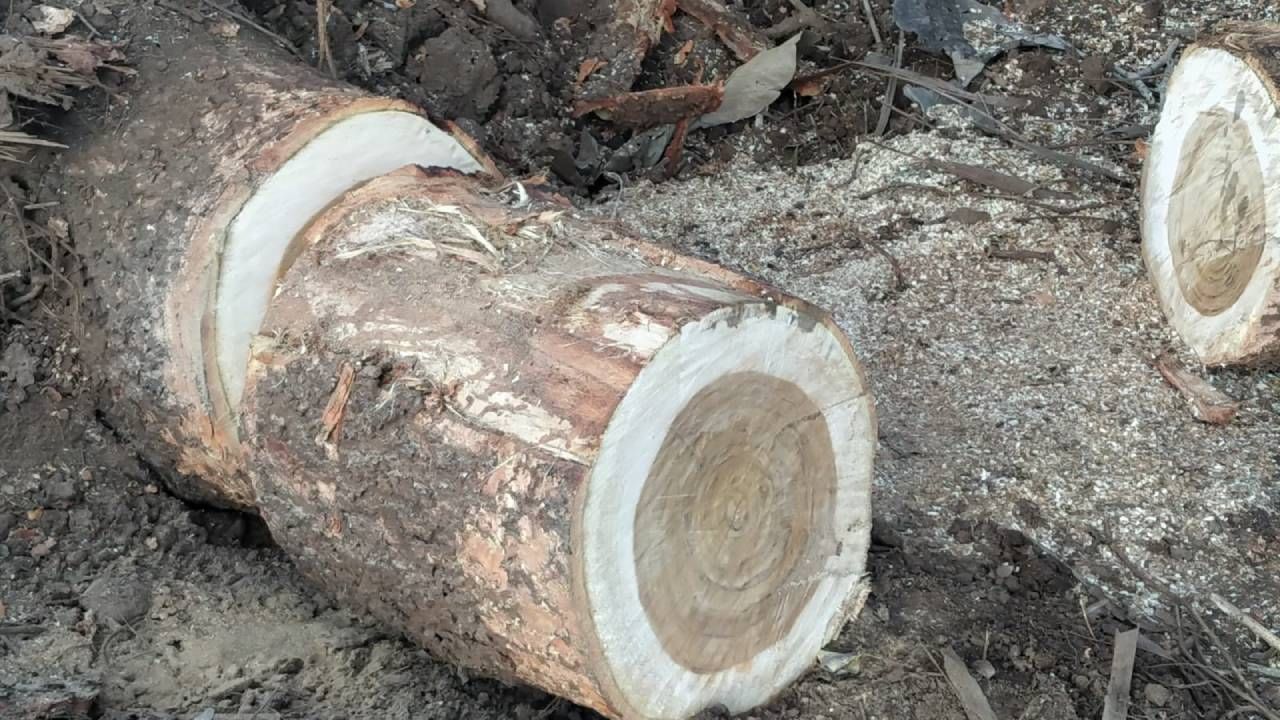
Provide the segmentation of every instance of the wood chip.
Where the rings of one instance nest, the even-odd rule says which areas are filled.
[[[963,660],[951,648],[944,648],[942,652],[945,674],[962,705],[968,720],[996,720],[996,716],[980,686],[970,673]]]
[[[581,86],[589,76],[608,63],[606,61],[596,57],[591,57],[586,59],[580,64],[575,81],[575,86]]]
[[[1128,631],[1118,632],[1115,637],[1112,669],[1104,705],[1102,720],[1126,720],[1130,703],[1131,684],[1140,629],[1135,628]]]
[[[694,46],[693,40],[687,40],[676,52],[674,59],[674,64],[677,66],[683,66],[686,62]]]
[[[1170,353],[1165,352],[1156,359],[1155,366],[1168,383],[1181,392],[1190,404],[1195,418],[1202,422],[1218,425],[1225,425],[1231,422],[1239,409],[1239,403],[1233,400],[1206,381],[1193,373]]]
[[[711,29],[739,61],[746,62],[771,46],[764,37],[758,34],[750,24],[717,0],[678,0],[678,6],[680,10],[694,17]]]
[[[349,363],[344,363],[340,371],[335,387],[330,396],[322,417],[322,429],[315,439],[316,443],[325,449],[326,453],[331,460],[337,458],[337,441],[355,375],[354,367]]]
[[[645,91],[631,92],[595,100],[583,100],[575,104],[573,115],[577,117],[593,112],[601,115],[618,124],[634,127],[650,127],[674,123],[687,119],[700,116],[719,107],[724,94],[724,88],[717,84],[691,85]]]

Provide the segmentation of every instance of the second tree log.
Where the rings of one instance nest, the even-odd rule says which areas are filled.
[[[870,525],[869,484],[875,433],[872,405],[848,342],[824,313],[730,272],[627,238],[514,188],[496,195],[458,174],[405,170],[356,189],[312,222],[301,239],[304,250],[281,284],[253,350],[243,411],[259,505],[274,534],[309,575],[353,604],[367,606],[439,655],[495,675],[531,682],[614,717],[683,718],[716,703],[738,712],[765,701],[803,672],[859,599]]]

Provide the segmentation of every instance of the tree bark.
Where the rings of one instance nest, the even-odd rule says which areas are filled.
[[[1146,264],[1164,311],[1177,332],[1207,365],[1273,365],[1280,360],[1280,234],[1280,88],[1280,24],[1226,23],[1218,32],[1188,49],[1170,77],[1165,105],[1151,143],[1144,171],[1142,194],[1143,248]]]

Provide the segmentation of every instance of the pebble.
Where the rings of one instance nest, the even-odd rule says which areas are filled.
[[[121,576],[103,575],[94,580],[80,597],[80,604],[86,610],[92,610],[100,620],[118,624],[128,624],[144,617],[151,607],[152,595],[150,587],[138,578],[130,575]]]
[[[1144,689],[1144,695],[1148,702],[1157,707],[1163,707],[1167,705],[1172,698],[1172,692],[1166,687],[1157,683],[1147,683]]]
[[[46,484],[45,489],[45,493],[48,503],[54,507],[66,508],[75,502],[79,497],[79,491],[74,482],[67,480],[56,480]]]

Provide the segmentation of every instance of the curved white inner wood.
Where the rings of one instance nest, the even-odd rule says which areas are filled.
[[[257,333],[283,268],[286,252],[298,232],[320,211],[354,185],[408,165],[449,168],[471,173],[483,168],[458,141],[418,114],[401,111],[378,111],[360,114],[333,124],[307,143],[258,187],[231,224],[224,241],[215,308],[216,357],[226,399],[234,412],[240,405],[252,337]]]
[[[864,571],[871,519],[870,490],[875,430],[873,406],[854,359],[830,329],[789,309],[761,304],[724,308],[683,327],[641,372],[612,416],[590,477],[582,518],[582,569],[593,623],[615,685],[638,718],[684,718],[718,702],[736,713],[761,704],[801,674],[813,660]],[[660,526],[674,532],[718,534],[715,543],[690,542],[688,554],[668,553],[663,564],[695,566],[714,599],[686,596],[688,588],[675,581],[668,587],[639,587],[643,578],[664,577],[665,569],[648,567],[651,548],[637,547],[637,537],[659,537],[641,525],[656,522],[647,508],[655,493],[645,487],[665,473],[654,464],[670,448],[670,433],[706,435],[678,445],[698,467],[682,469],[676,486],[684,497],[662,497],[676,508],[659,515]],[[695,617],[715,617],[717,609],[757,606],[762,601],[760,584],[767,575],[777,594],[794,594],[794,601],[776,604],[776,615],[701,629],[677,616],[678,630],[707,637],[729,649],[708,654],[656,624],[689,607]],[[802,415],[776,423],[777,434],[762,438],[757,428],[768,425],[767,413]],[[783,437],[794,430],[797,435],[821,431],[826,436],[798,442]],[[709,412],[705,429],[689,427],[689,419]],[[796,475],[799,471],[829,474],[830,483]],[[767,547],[774,540],[799,547],[794,553]],[[796,572],[788,575],[774,569],[794,557]],[[803,547],[813,527],[818,555]],[[721,452],[717,445],[748,447],[744,453]],[[719,501],[708,505],[700,495],[719,495]],[[724,396],[728,383],[738,383],[738,391]],[[753,565],[751,548],[759,548],[760,561]]]
[[[1251,339],[1250,335],[1273,287],[1280,257],[1274,230],[1280,226],[1280,119],[1268,84],[1249,64],[1229,52],[1215,48],[1197,48],[1186,54],[1171,75],[1165,104],[1149,150],[1142,195],[1143,253],[1162,305],[1179,335],[1203,358],[1211,360],[1237,354]],[[1216,240],[1223,248],[1242,241],[1235,236],[1262,236],[1266,245],[1235,264],[1221,257],[1199,257],[1214,250],[1206,240]],[[1249,213],[1263,214],[1257,205],[1265,205],[1265,217],[1250,217],[1241,222],[1266,226],[1259,232],[1242,232],[1227,199],[1247,196],[1254,207]],[[1189,273],[1209,277],[1221,273],[1217,298],[1193,291]],[[1260,187],[1238,188],[1230,184],[1261,176]],[[1193,216],[1203,212],[1203,225],[1198,228]],[[1231,163],[1247,152],[1249,161]],[[1205,238],[1187,240],[1194,233],[1207,234]],[[1186,267],[1189,256],[1199,268]]]

